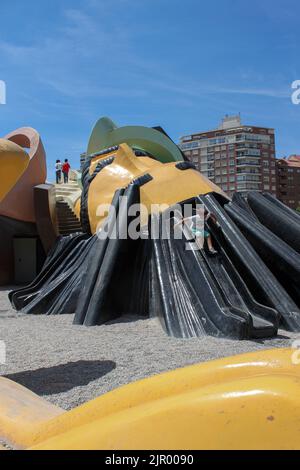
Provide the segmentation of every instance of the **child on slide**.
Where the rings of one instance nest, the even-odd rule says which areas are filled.
[[[214,223],[218,223],[217,222],[215,215],[209,212],[205,209],[204,210],[204,228],[202,229],[193,224],[191,228],[191,230],[194,235],[196,239],[199,238],[202,240],[206,240],[209,252],[211,255],[215,255],[219,252],[216,251],[213,246],[212,239],[210,231],[208,224],[209,219],[211,219]],[[203,217],[203,210],[201,214],[198,214]]]
[[[216,224],[218,224],[217,220],[214,214],[209,212],[204,208],[202,209],[198,209],[196,216],[191,217],[187,218],[182,218],[181,221],[176,224],[175,223],[175,227],[186,223],[189,228],[193,234],[197,244],[200,249],[203,249],[204,242],[206,239],[209,252],[212,255],[216,255],[218,252],[214,249],[211,235],[210,230],[208,224],[209,218]]]

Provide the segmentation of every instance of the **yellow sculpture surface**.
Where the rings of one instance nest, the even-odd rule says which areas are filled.
[[[164,163],[149,157],[137,157],[131,148],[126,144],[121,144],[116,151],[101,156],[97,156],[92,159],[89,171],[89,175],[93,175],[98,163],[111,157],[115,157],[113,163],[104,167],[91,182],[88,194],[88,208],[90,224],[92,233],[95,233],[99,224],[101,224],[105,216],[97,210],[101,204],[110,204],[113,198],[115,191],[121,188],[125,188],[132,180],[145,174],[149,174],[153,179],[140,188],[141,202],[151,214],[151,205],[164,203],[168,206],[187,200],[200,194],[205,194],[213,191],[223,194],[219,187],[218,187],[197,171],[193,169],[182,171],[175,166],[179,162],[169,163]],[[80,204],[78,200],[74,210],[79,217],[80,209]]]
[[[13,142],[9,141],[5,139],[0,139],[0,174],[1,178],[0,191],[0,203],[14,186],[22,175],[26,169],[29,163],[29,155],[18,145]]]
[[[277,349],[269,351],[261,351],[222,359],[173,371],[128,385],[104,395],[68,412],[53,407],[21,387],[11,382],[9,389],[6,379],[0,379],[0,436],[20,448],[44,449],[150,449],[154,450],[173,449],[300,449],[300,366],[293,364],[292,359],[295,349]],[[11,413],[12,405],[15,412],[12,420]],[[7,400],[8,393],[13,397]],[[21,405],[16,407],[18,400]]]

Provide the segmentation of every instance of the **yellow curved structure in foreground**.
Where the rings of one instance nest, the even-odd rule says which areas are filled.
[[[5,139],[0,139],[0,173],[1,177],[0,192],[0,203],[14,186],[25,171],[28,165],[30,160],[29,156],[20,146],[13,142],[9,141]]]
[[[203,449],[300,449],[300,366],[292,364],[293,355],[298,355],[297,351],[290,349],[261,351],[205,363],[173,371],[122,387],[68,412],[56,408],[20,386],[4,379],[0,379],[0,437],[18,447],[42,450],[49,449],[96,449],[115,450],[150,449],[154,450]]]

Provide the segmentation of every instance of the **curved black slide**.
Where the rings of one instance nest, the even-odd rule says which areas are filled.
[[[264,197],[265,198],[269,201],[276,205],[276,206],[282,210],[291,217],[298,223],[300,224],[300,212],[297,211],[292,209],[284,204],[278,199],[276,197],[269,193],[262,193]]]
[[[172,237],[168,239],[157,238],[153,240],[152,278],[152,285],[156,294],[154,315],[158,312],[168,334],[177,337],[195,337],[207,334],[215,336],[236,338],[241,339],[250,337],[251,325],[251,317],[237,309],[231,308],[226,304],[207,267],[205,262],[197,251],[186,250],[186,245],[190,245],[187,239],[176,240]]]
[[[160,318],[168,333],[173,336],[186,337],[200,336],[206,334],[242,339],[268,337],[276,335],[280,316],[275,311],[256,302],[230,263],[226,266],[223,254],[213,257],[208,256],[203,250],[195,249],[194,240],[189,241],[191,238],[187,228],[183,230],[180,223],[177,230],[183,231],[180,237],[173,236],[165,240],[161,236],[153,240],[152,279],[152,289],[155,293],[154,306],[155,312],[160,312]]]
[[[276,204],[268,198],[264,197],[261,193],[253,192],[249,192],[247,199],[249,205],[261,223],[289,245],[300,254],[300,224],[296,215],[291,215],[289,210],[283,205],[283,206]]]
[[[199,199],[207,208],[210,212],[214,213],[220,225],[223,238],[223,246],[228,256],[243,279],[254,298],[260,303],[276,310],[281,316],[282,325],[289,330],[296,331],[300,331],[300,311],[294,300],[292,299],[272,272],[268,268],[250,243],[245,237],[234,222],[213,195],[199,196]]]
[[[226,211],[237,225],[262,259],[298,306],[300,309],[300,254],[294,250],[286,243],[268,229],[257,220],[249,219],[248,213],[234,204],[230,203],[225,206]],[[300,318],[299,320],[299,328],[300,326]]]
[[[224,296],[233,307],[238,308],[250,315],[252,319],[252,329],[250,335],[253,338],[261,338],[272,337],[277,334],[280,319],[280,315],[273,309],[258,303],[253,297],[236,269],[228,257],[222,246],[218,244],[218,248],[219,254],[216,256],[212,256],[203,249],[202,254],[206,261],[213,275],[215,280]]]

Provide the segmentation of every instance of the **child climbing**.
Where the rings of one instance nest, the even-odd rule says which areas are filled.
[[[62,166],[62,170],[65,184],[68,183],[69,177],[69,172],[71,168],[69,163],[67,158],[66,160],[65,158],[64,164]]]
[[[56,184],[62,183],[61,182],[62,165],[62,164],[60,160],[56,160],[55,168],[56,174]]]

